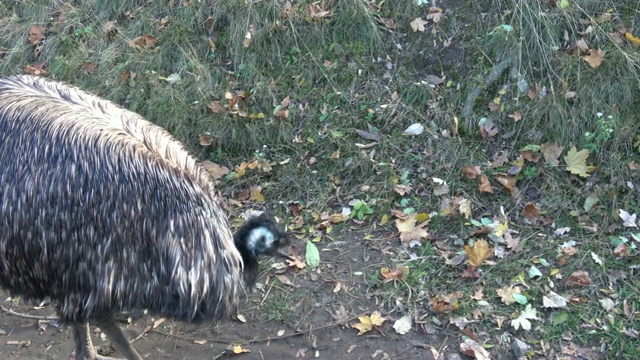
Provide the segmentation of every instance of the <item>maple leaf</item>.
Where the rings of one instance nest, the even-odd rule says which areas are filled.
[[[640,46],[640,38],[636,37],[631,33],[626,31],[625,36],[629,41],[635,45]]]
[[[469,258],[468,263],[475,267],[479,267],[485,259],[489,258],[492,255],[493,251],[489,246],[486,240],[482,239],[475,242],[473,249],[469,245],[465,245],[465,251]]]
[[[505,240],[507,244],[507,248],[508,248],[512,250],[516,253],[520,252],[523,248],[519,241],[519,238],[514,238],[512,237],[510,232],[505,232],[504,235],[504,240]]]
[[[409,215],[405,220],[401,219],[396,219],[395,223],[397,228],[400,233],[400,238],[403,244],[407,245],[412,241],[416,240],[418,241],[424,238],[428,237],[428,233],[425,228],[430,220],[428,219],[421,223],[416,225],[417,220],[416,218],[417,214],[415,213]]]
[[[526,309],[520,314],[518,318],[512,320],[511,323],[515,330],[517,330],[521,327],[523,330],[528,331],[531,329],[531,322],[528,320],[536,320],[537,316],[536,309],[532,308],[531,305],[527,305]]]
[[[381,316],[380,312],[374,311],[371,316],[365,315],[358,317],[360,323],[353,324],[352,327],[360,331],[359,332],[358,335],[361,335],[367,332],[372,330],[374,327],[381,326],[386,319]]]
[[[516,300],[513,295],[516,294],[520,294],[521,292],[519,287],[515,287],[510,285],[508,285],[496,290],[497,295],[501,297],[502,302],[506,304],[506,305],[510,305],[516,302]]]
[[[587,177],[589,176],[588,172],[594,171],[586,165],[586,160],[589,154],[589,150],[585,149],[578,151],[575,146],[568,151],[567,155],[564,156],[564,160],[567,165],[566,170],[573,174],[578,175],[582,177]]]
[[[490,360],[491,358],[490,353],[479,343],[472,339],[464,339],[466,340],[460,344],[460,352],[477,360]]]
[[[591,49],[589,54],[581,58],[584,60],[593,68],[596,68],[600,66],[604,58],[605,54],[603,50],[597,49],[599,50],[595,50]]]
[[[415,18],[410,24],[410,26],[414,32],[419,32],[417,31],[423,32],[426,30],[425,26],[428,22],[419,18]]]
[[[637,227],[636,221],[637,217],[638,216],[634,213],[635,214],[630,214],[626,211],[622,209],[619,209],[619,215],[620,219],[624,221],[623,226],[626,227]]]

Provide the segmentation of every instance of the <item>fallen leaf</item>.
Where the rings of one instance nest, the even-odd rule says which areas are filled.
[[[465,245],[465,251],[469,257],[468,262],[473,266],[478,267],[488,258],[492,255],[493,251],[489,246],[486,240],[482,239],[477,241],[476,241],[472,249],[469,245]]]
[[[537,219],[540,214],[540,212],[536,204],[534,203],[527,203],[524,207],[522,213],[522,214],[527,220],[532,221],[536,219]]]
[[[493,193],[494,189],[489,180],[488,176],[484,174],[481,174],[480,177],[479,191],[482,192]]]
[[[364,139],[368,140],[379,141],[380,139],[380,135],[378,134],[374,134],[367,131],[357,129],[355,130],[358,135]]]
[[[95,71],[96,64],[93,62],[87,62],[83,64],[82,68],[84,72],[90,75],[92,75]]]
[[[397,333],[402,335],[406,334],[411,330],[412,326],[412,317],[408,315],[406,315],[395,321],[393,327]]]
[[[404,196],[410,193],[412,189],[411,186],[405,185],[395,185],[394,190],[397,193],[402,196]]]
[[[418,123],[415,123],[411,125],[403,132],[403,135],[418,135],[422,134],[424,130],[424,126],[422,124]]]
[[[586,161],[589,154],[589,152],[586,148],[580,151],[577,151],[576,147],[572,147],[564,157],[564,160],[567,165],[566,170],[573,174],[578,175],[582,177],[587,177],[590,175],[587,173],[593,171],[586,165]]]
[[[620,219],[624,221],[623,226],[626,227],[632,227],[636,228],[637,226],[636,222],[637,220],[637,216],[634,212],[634,214],[630,214],[626,211],[622,209],[619,209],[619,215]]]
[[[252,186],[250,189],[250,200],[258,202],[264,202],[265,198],[263,194],[261,193],[262,187],[260,186]]]
[[[313,242],[309,241],[306,242],[306,246],[305,259],[307,264],[310,268],[314,268],[320,265],[320,257],[319,252],[317,248]]]
[[[607,311],[611,311],[615,308],[615,304],[613,300],[609,298],[603,298],[605,299],[600,299],[598,300],[603,309],[604,309]]]
[[[225,176],[229,173],[229,169],[225,167],[207,160],[206,160],[202,162],[203,167],[211,173],[215,181]]]
[[[433,191],[434,195],[439,196],[443,195],[448,194],[450,190],[446,182],[440,178],[432,177],[431,180],[434,185]]]
[[[153,36],[149,34],[144,34],[132,40],[131,43],[132,44],[136,46],[147,48],[151,48],[155,47],[158,40]]]
[[[625,31],[625,37],[632,43],[637,46],[640,46],[640,38],[636,37],[631,33],[627,31],[626,33]]]
[[[233,353],[235,354],[248,353],[251,351],[249,350],[244,348],[240,345],[234,345],[233,348]]]
[[[566,281],[566,285],[570,287],[581,286],[590,286],[592,285],[592,281],[588,272],[581,270],[579,270],[574,272],[568,277]]]
[[[528,320],[537,320],[537,314],[536,309],[531,307],[531,305],[527,305],[526,309],[515,319],[511,320],[511,324],[514,329],[517,330],[521,328],[526,331],[531,330],[531,322]]]
[[[547,296],[543,296],[543,307],[550,308],[565,308],[568,302],[565,298],[552,291],[551,290]]]
[[[372,330],[374,327],[381,326],[386,319],[381,316],[380,312],[374,311],[371,316],[365,315],[361,316],[358,318],[360,322],[351,326],[359,331],[358,335],[361,335],[367,332]]]
[[[516,302],[516,299],[514,298],[514,294],[520,294],[521,292],[520,288],[509,285],[508,285],[496,290],[498,296],[500,296],[502,302],[507,305],[510,305]]]
[[[31,27],[29,30],[28,41],[30,44],[35,45],[41,44],[45,37],[46,28],[44,27]]]
[[[212,112],[217,114],[221,114],[226,112],[226,110],[224,106],[220,104],[220,101],[212,101],[208,107]]]
[[[468,338],[463,341],[460,345],[460,352],[477,360],[490,360],[491,357],[488,351],[480,344],[472,339]]]
[[[560,146],[556,143],[546,143],[541,146],[541,151],[545,159],[545,161],[555,166],[560,165],[558,160],[560,156],[564,149],[564,147]]]
[[[405,280],[409,274],[410,268],[407,266],[403,266],[403,267],[391,269],[386,267],[380,268],[380,274],[385,278],[384,282],[389,282],[395,280]]]
[[[397,228],[400,233],[400,239],[404,245],[409,245],[410,242],[415,240],[420,241],[420,240],[428,237],[428,233],[425,227],[428,225],[429,219],[428,219],[417,225],[416,213],[412,213],[405,219],[396,219],[395,223]]]
[[[508,115],[508,117],[512,118],[515,121],[513,122],[517,122],[522,119],[522,114],[519,112],[515,112],[513,113]]]
[[[426,30],[425,25],[427,25],[428,22],[419,18],[415,18],[410,24],[411,29],[415,32],[423,32]]]
[[[472,166],[462,166],[461,170],[465,175],[468,179],[475,179],[477,176],[482,174],[482,170],[481,170],[480,166],[476,166],[470,165]]]
[[[605,54],[603,50],[599,49],[595,50],[591,49],[589,53],[590,54],[583,57],[581,58],[586,61],[592,68],[596,68],[600,66],[604,58]]]

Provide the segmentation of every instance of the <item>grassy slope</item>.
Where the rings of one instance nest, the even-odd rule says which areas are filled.
[[[386,2],[374,12],[362,0],[330,1],[331,18],[312,21],[306,11],[309,2],[295,1],[300,7],[285,13],[286,1],[260,2],[250,5],[235,1],[195,2],[148,2],[120,0],[71,2],[52,1],[19,2],[0,5],[0,74],[24,73],[24,67],[46,61],[47,76],[72,83],[125,106],[166,127],[201,157],[232,167],[256,157],[274,162],[291,159],[265,175],[250,169],[245,176],[222,184],[231,197],[252,185],[262,185],[268,203],[298,201],[308,208],[302,215],[310,227],[314,211],[336,212],[354,198],[365,200],[375,211],[364,222],[371,225],[392,209],[414,208],[419,212],[439,211],[444,201],[456,194],[471,201],[473,218],[495,218],[502,208],[525,249],[481,268],[486,274],[479,281],[460,277],[462,268],[445,264],[442,255],[464,254],[465,235],[474,229],[463,217],[433,217],[429,227],[435,242],[417,249],[423,260],[407,262],[412,272],[407,280],[418,300],[406,305],[422,316],[431,296],[447,294],[452,287],[466,289],[453,315],[471,317],[472,311],[483,312],[479,331],[495,327],[496,318],[516,317],[525,306],[503,304],[494,294],[502,286],[518,283],[543,320],[534,324],[534,335],[553,345],[571,331],[576,343],[597,346],[605,343],[610,355],[624,352],[629,359],[639,356],[631,338],[620,331],[639,327],[637,313],[628,316],[620,312],[625,302],[633,309],[639,309],[637,274],[637,250],[630,249],[630,257],[616,258],[611,255],[617,236],[629,236],[616,216],[619,208],[633,212],[640,208],[638,190],[627,187],[627,181],[638,183],[638,171],[629,170],[628,162],[639,157],[632,144],[639,133],[638,50],[627,42],[617,44],[606,35],[624,26],[639,36],[638,5],[631,1],[606,2],[578,1],[567,11],[523,0],[494,1],[492,5],[452,1],[442,21],[424,33],[413,33],[408,24],[419,14],[424,20],[430,11],[409,1]],[[510,197],[493,176],[509,169],[509,163],[495,169],[486,164],[496,152],[505,151],[509,160],[516,160],[520,148],[551,141],[580,149],[591,143],[597,146],[588,160],[600,168],[588,181],[541,162],[526,162],[517,177],[520,194]],[[595,70],[571,50],[562,50],[565,31],[572,45],[587,31],[580,19],[596,18],[611,9],[614,19],[597,23],[587,37],[590,48],[605,50],[606,60]],[[499,62],[511,57],[512,67],[479,94],[471,118],[460,118],[459,137],[445,138],[441,130],[452,128],[470,89],[483,83]],[[541,299],[551,289],[570,298],[586,300],[570,307],[566,321],[556,324],[550,320],[563,311],[541,310]],[[207,107],[215,99],[227,105],[226,92],[248,96],[240,107],[250,115],[265,114],[263,120],[212,111]],[[555,227],[572,227],[570,237],[553,236],[549,222],[524,220],[520,213],[527,202],[535,202]],[[480,165],[495,187],[493,194],[479,192],[477,180],[467,179],[459,170],[464,165]],[[595,286],[575,289],[564,286],[564,281],[574,270],[589,270]],[[500,130],[495,139],[483,140],[476,126],[478,117],[490,117]],[[379,145],[362,151],[354,143],[369,143],[355,134],[355,128],[381,135]],[[452,192],[441,197],[433,194],[430,176],[446,179]],[[415,121],[427,126],[427,133],[416,139],[399,134]],[[381,284],[381,297],[390,299],[406,293],[406,288]],[[36,46],[28,40],[29,28],[46,27],[44,42]],[[598,111],[615,118],[603,128],[615,129],[609,138],[595,121]],[[570,239],[578,242],[579,253],[571,256],[559,253],[559,246]],[[474,285],[483,286],[490,309],[471,299]],[[533,101],[517,90],[518,81],[524,81],[540,95]],[[283,119],[272,114],[286,97],[290,98],[289,115]],[[434,89],[423,82],[428,74],[444,77],[446,82]],[[415,191],[402,197],[392,191],[397,182],[411,185]],[[198,145],[198,134],[209,131],[215,138],[209,148]],[[603,310],[597,299],[613,297],[618,312]],[[145,33],[158,42],[148,47],[131,43]],[[526,275],[532,264],[542,268],[543,278],[529,279]],[[583,205],[588,194],[600,200],[594,208],[585,212]],[[501,96],[501,110],[491,113],[485,104]],[[391,32],[379,20],[393,18],[398,27]],[[587,131],[601,134],[594,142],[584,138]],[[601,267],[593,262],[591,252],[605,260]],[[576,90],[577,98],[566,100],[564,93]],[[507,115],[515,112],[523,114],[517,123]],[[251,32],[251,43],[243,47],[247,32]],[[486,341],[499,342],[497,331]],[[501,24],[513,26],[513,32],[504,31]],[[274,205],[283,214],[287,207]],[[477,14],[487,12],[485,21]],[[551,265],[540,265],[541,258]]]

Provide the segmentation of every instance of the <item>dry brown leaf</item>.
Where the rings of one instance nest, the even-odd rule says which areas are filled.
[[[46,28],[44,27],[31,27],[29,30],[28,42],[33,45],[36,45],[41,44],[45,37]]]
[[[384,267],[380,269],[380,274],[385,278],[384,282],[389,282],[395,280],[405,280],[408,275],[410,270],[408,266],[404,266],[399,268],[388,268]]]
[[[507,247],[516,253],[519,253],[523,248],[519,241],[519,238],[514,238],[512,237],[510,232],[505,232],[503,236],[507,244]]]
[[[592,281],[588,272],[582,270],[578,270],[573,273],[567,278],[566,285],[571,287],[578,286],[588,286],[592,285]]]
[[[82,68],[84,72],[90,75],[94,74],[96,65],[94,62],[87,62],[83,64]]]
[[[533,221],[539,217],[540,213],[540,212],[536,204],[530,202],[525,205],[521,214],[529,221]]]
[[[406,195],[410,193],[412,189],[411,186],[403,185],[395,185],[394,190],[397,193],[402,196]]]
[[[478,175],[482,174],[482,170],[481,170],[480,166],[476,166],[471,165],[467,166],[462,166],[461,170],[465,175],[468,179],[475,179]]]
[[[136,46],[147,48],[151,48],[155,47],[158,40],[153,36],[149,34],[144,34],[132,40],[131,43],[132,44]]]
[[[518,192],[518,190],[516,186],[517,178],[514,176],[509,175],[505,173],[496,173],[495,175],[495,179],[501,184],[502,184],[505,189],[512,195],[516,195]]]
[[[481,192],[485,192],[492,193],[494,192],[494,188],[493,187],[490,183],[488,176],[484,174],[481,174],[480,178],[479,191]]]
[[[427,25],[428,22],[419,18],[415,18],[410,24],[410,26],[414,32],[423,32],[426,30],[425,25]]]
[[[229,169],[225,167],[215,163],[208,160],[206,160],[202,162],[203,167],[211,173],[215,181],[225,176],[229,173]]]
[[[603,60],[605,55],[604,51],[600,49],[595,50],[591,49],[589,54],[581,58],[584,60],[593,68],[596,68],[600,66]]]
[[[483,262],[493,254],[493,249],[489,247],[489,245],[486,240],[482,239],[476,241],[472,249],[469,245],[465,245],[465,251],[469,257],[468,260],[469,264],[475,267],[479,267]]]
[[[546,143],[541,146],[541,151],[544,157],[546,162],[551,164],[555,166],[559,166],[559,158],[564,149],[564,147],[557,144],[558,143],[552,142],[554,143]]]

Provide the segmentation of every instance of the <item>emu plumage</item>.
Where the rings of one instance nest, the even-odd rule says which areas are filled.
[[[186,149],[166,131],[136,114],[74,87],[32,76],[0,77],[0,286],[29,299],[51,299],[63,323],[73,324],[77,359],[98,359],[88,334],[88,322],[97,325],[128,359],[140,359],[113,319],[114,314],[126,310],[147,309],[152,313],[184,321],[211,320],[233,312],[245,291],[245,279],[254,280],[257,269],[257,255],[268,253],[281,244],[282,234],[267,221],[250,221],[239,231],[235,243],[225,215],[218,205],[212,177]],[[266,239],[265,230],[274,230],[270,249],[255,248],[256,236]],[[252,233],[253,245],[243,246]]]

